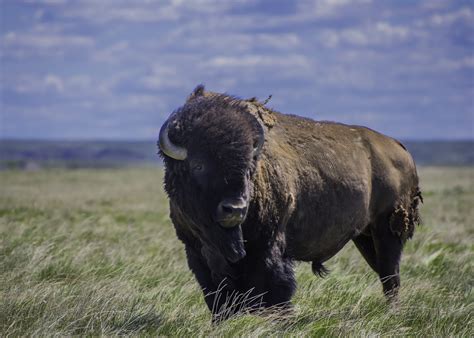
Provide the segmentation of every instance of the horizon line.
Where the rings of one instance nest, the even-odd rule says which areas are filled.
[[[130,143],[135,142],[152,142],[156,143],[157,139],[145,138],[136,139],[132,138],[127,139],[123,138],[56,138],[57,137],[49,138],[39,138],[17,137],[0,137],[0,142],[9,142],[14,141],[21,142],[25,141],[46,142],[118,142],[126,142]],[[405,142],[474,142],[474,136],[471,138],[393,138],[399,140]]]

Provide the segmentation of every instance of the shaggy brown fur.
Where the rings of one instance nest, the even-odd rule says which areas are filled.
[[[165,187],[170,199],[170,214],[178,236],[184,242],[189,265],[203,289],[208,306],[216,316],[221,312],[226,296],[247,293],[256,301],[245,303],[248,307],[270,306],[289,302],[296,286],[292,265],[294,260],[311,261],[314,273],[323,275],[328,272],[322,263],[330,258],[352,239],[371,267],[380,275],[386,295],[395,296],[400,284],[398,270],[403,243],[413,235],[415,224],[419,223],[418,206],[421,199],[415,165],[409,153],[399,142],[365,127],[344,125],[332,122],[319,122],[296,116],[282,114],[269,109],[255,100],[242,100],[227,95],[207,92],[199,85],[183,106],[170,117],[169,139],[175,144],[187,149],[188,157],[182,161],[175,160],[161,153],[165,164]],[[238,197],[247,201],[248,211],[242,223],[232,228],[222,228],[213,216],[216,208],[222,200],[229,197]],[[253,150],[258,140],[259,126],[263,126],[265,134],[263,150],[255,157]]]

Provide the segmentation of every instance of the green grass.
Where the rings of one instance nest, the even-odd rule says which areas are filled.
[[[473,336],[474,297],[472,289],[474,282],[474,168],[421,168],[420,173],[425,200],[422,210],[423,223],[406,247],[401,266],[402,287],[398,307],[388,306],[383,298],[380,282],[351,243],[326,264],[333,272],[324,279],[314,276],[308,263],[297,264],[298,291],[294,298],[295,312],[284,319],[275,315],[242,315],[217,325],[211,323],[211,318],[198,287],[186,265],[183,246],[177,239],[168,217],[167,200],[162,188],[162,175],[159,169],[148,168],[107,170],[49,170],[34,172],[0,171],[0,335],[92,335],[143,334],[178,336],[290,335],[333,336],[403,335],[434,336]]]

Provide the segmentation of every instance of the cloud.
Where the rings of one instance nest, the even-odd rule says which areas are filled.
[[[107,63],[114,64],[119,63],[123,58],[123,54],[126,53],[128,54],[131,51],[129,42],[123,40],[112,44],[104,48],[97,49],[92,52],[92,58],[94,61]]]
[[[67,84],[71,91],[80,91],[93,88],[92,87],[93,81],[91,77],[88,75],[74,75],[69,78]]]
[[[112,21],[118,21],[136,23],[157,22],[177,20],[180,16],[174,7],[169,6],[158,8],[159,7],[147,8],[137,8],[132,5],[128,6],[105,6],[100,6],[80,7],[73,9],[69,9],[64,12],[65,17],[86,19],[93,20],[100,23],[108,23]]]
[[[211,48],[214,50],[221,49],[225,49],[231,52],[239,52],[251,51],[255,49],[278,50],[282,51],[293,50],[301,46],[302,42],[300,37],[293,33],[240,33],[230,32],[224,35],[214,35],[208,36],[193,25],[187,27],[187,29],[180,32],[175,38],[179,39],[180,43],[190,48]]]
[[[342,14],[340,11],[348,7],[360,6],[366,4],[373,2],[370,0],[305,0],[298,3],[298,10],[299,16],[303,19],[307,19],[308,17],[317,18],[321,18],[332,17],[337,16]]]
[[[8,78],[8,81],[2,85],[2,90],[9,90],[16,93],[22,95],[37,94],[41,93],[43,94],[49,91],[60,93],[64,92],[65,86],[63,80],[58,75],[52,74],[48,74],[44,76],[34,76],[27,74],[17,74],[12,78]]]
[[[126,1],[119,1],[103,0],[101,1],[87,1],[67,7],[62,14],[68,18],[78,18],[85,19],[99,23],[106,24],[111,22],[134,23],[157,23],[175,21],[187,16],[196,14],[205,15],[223,13],[231,8],[249,2],[246,0],[238,0],[230,2],[215,0],[197,0],[193,1],[171,0],[166,1],[162,0],[150,0],[140,3],[140,5]]]
[[[417,30],[411,27],[398,25],[394,25],[388,22],[380,21],[374,23],[368,24],[362,27],[341,29],[330,29],[322,30],[318,35],[320,41],[324,46],[332,48],[339,47],[340,45],[365,46],[384,46],[409,40],[409,39],[418,38],[421,33]]]
[[[86,36],[54,33],[17,32],[11,31],[3,35],[1,42],[4,47],[9,50],[18,48],[21,49],[25,48],[38,51],[58,49],[63,50],[70,48],[88,48],[94,46],[94,39]]]
[[[375,87],[377,80],[375,72],[369,69],[358,67],[354,67],[354,65],[341,63],[341,64],[320,68],[316,76],[317,78],[317,83],[319,83],[321,87],[330,88],[350,88],[354,90],[371,90]]]
[[[22,0],[26,3],[38,5],[64,5],[68,3],[68,0]]]
[[[310,67],[310,62],[306,56],[297,54],[281,56],[265,55],[250,54],[238,57],[228,56],[217,56],[212,58],[208,61],[203,62],[203,66],[211,68],[241,68],[270,67],[282,67],[302,68],[306,69]]]
[[[464,7],[455,11],[449,12],[451,13],[435,14],[430,17],[429,21],[432,25],[437,26],[442,26],[451,24],[457,21],[462,21],[473,24],[472,23],[474,20],[474,11],[470,8]]]
[[[167,66],[161,63],[155,63],[151,66],[151,70],[144,75],[139,79],[139,83],[143,84],[146,89],[154,90],[174,88],[181,88],[185,87],[183,83],[176,67],[171,66]]]
[[[474,57],[470,56],[455,60],[449,59],[442,59],[437,62],[434,66],[435,68],[439,70],[443,70],[454,71],[462,69],[469,69],[474,70]]]
[[[8,83],[3,85],[3,90],[10,90],[20,94],[50,94],[48,95],[57,94],[72,97],[80,97],[87,93],[97,93],[94,81],[89,75],[75,75],[67,77],[57,74],[49,73],[43,76],[24,74],[17,74],[13,77],[8,77]]]
[[[46,87],[52,88],[58,92],[63,92],[64,90],[64,86],[63,82],[60,77],[56,76],[56,75],[49,74],[45,77],[44,82],[45,87]]]

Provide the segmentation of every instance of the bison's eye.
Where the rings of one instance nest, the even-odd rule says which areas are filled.
[[[254,140],[253,146],[253,150],[256,151],[258,149],[259,145],[259,143],[257,139],[255,142]]]
[[[198,161],[192,161],[191,166],[192,172],[195,173],[200,173],[204,171],[204,164],[202,162]]]

